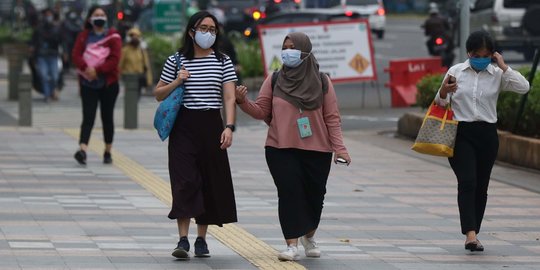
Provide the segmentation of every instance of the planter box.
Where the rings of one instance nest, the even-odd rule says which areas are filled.
[[[540,139],[538,139],[515,135],[509,132],[498,130],[499,140],[499,148],[497,160],[524,167],[540,170]],[[424,114],[422,113],[406,113],[398,120],[398,134],[415,139],[423,120]]]
[[[417,135],[422,124],[424,116],[424,113],[419,113],[421,112],[415,113],[407,113],[402,116],[398,121],[398,134],[411,138],[415,139]]]
[[[540,170],[540,139],[536,139],[532,138],[515,135],[509,132],[503,131],[499,131],[499,141],[500,145],[497,159],[502,161],[521,166]]]

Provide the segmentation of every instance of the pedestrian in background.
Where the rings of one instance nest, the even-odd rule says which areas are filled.
[[[240,75],[241,70],[241,66],[238,60],[237,54],[233,43],[229,37],[226,31],[224,26],[226,23],[226,16],[223,10],[219,6],[219,1],[213,0],[208,4],[207,11],[216,17],[218,21],[218,30],[220,33],[220,39],[217,40],[219,48],[228,56],[229,56],[233,64],[238,79],[237,83],[242,83],[241,73]]]
[[[461,230],[466,237],[465,244],[465,249],[472,251],[483,251],[484,247],[477,237],[480,230],[487,202],[487,192],[492,168],[496,159],[499,144],[497,132],[497,113],[496,106],[498,97],[501,91],[511,91],[523,94],[529,91],[529,83],[520,73],[511,69],[505,62],[501,54],[494,50],[495,46],[491,36],[484,30],[471,33],[466,42],[466,48],[469,58],[465,62],[454,65],[448,71],[435,99],[436,103],[442,106],[451,103],[454,114],[454,120],[459,121],[453,157],[449,158],[449,162],[457,178],[458,186],[458,203],[460,216]]]
[[[82,121],[79,141],[80,149],[75,153],[74,157],[80,164],[85,165],[87,157],[86,153],[87,147],[94,124],[98,104],[99,102],[105,145],[105,149],[103,157],[103,163],[108,164],[112,163],[111,151],[114,133],[114,107],[119,91],[119,69],[118,67],[121,56],[121,51],[122,41],[116,30],[107,26],[107,17],[104,9],[98,6],[92,6],[88,12],[85,22],[85,28],[77,37],[72,54],[72,58],[75,65],[82,74],[79,78],[82,102],[83,121]],[[104,63],[95,67],[88,66],[83,57],[84,52],[87,46],[92,43],[98,42],[107,39],[103,46],[109,48],[109,53],[106,57]]]
[[[172,254],[176,258],[189,259],[190,244],[187,237],[191,218],[195,218],[197,225],[197,238],[194,244],[196,257],[209,257],[209,251],[205,240],[208,226],[212,224],[220,226],[237,221],[237,216],[230,167],[226,149],[232,145],[235,117],[235,83],[237,78],[230,58],[221,52],[216,39],[220,39],[217,18],[205,11],[201,11],[190,17],[184,32],[183,44],[179,51],[166,60],[158,83],[154,91],[157,101],[163,100],[176,88],[181,85],[185,87],[183,102],[170,135],[168,148],[169,170],[173,203],[168,218],[177,220],[180,239]],[[225,106],[226,124],[224,128],[220,111]]]
[[[320,72],[318,63],[312,52],[312,43],[307,35],[298,32],[288,34],[283,42],[282,51],[283,66],[277,75],[268,76],[261,87],[259,94],[255,102],[246,99],[247,89],[244,85],[236,87],[236,101],[240,108],[255,119],[264,120],[269,124],[269,128],[265,146],[266,161],[278,191],[279,203],[278,209],[281,228],[288,248],[277,256],[282,261],[299,260],[299,254],[297,246],[299,237],[308,257],[320,257],[320,251],[315,241],[314,236],[319,225],[333,153],[335,162],[339,161],[348,165],[351,159],[343,142],[340,116],[335,92],[331,81],[325,74]]]
[[[242,82],[241,71],[241,66],[238,60],[237,54],[233,43],[225,31],[224,25],[220,23],[218,27],[219,31],[224,34],[220,36],[221,38],[217,41],[219,42],[219,46],[227,56],[229,56],[231,60],[236,73],[238,79],[237,83],[241,83]]]
[[[53,96],[54,91],[57,86],[60,74],[58,64],[60,52],[61,38],[60,26],[55,21],[54,14],[51,9],[46,9],[42,11],[42,17],[38,26],[34,31],[32,35],[30,48],[35,65],[39,80],[40,86],[44,96],[44,101],[48,102]]]
[[[70,10],[66,15],[64,20],[62,24],[63,44],[63,50],[64,48],[63,57],[63,61],[64,71],[68,71],[70,67],[71,63],[71,56],[73,48],[75,44],[76,38],[83,29],[83,25],[84,23],[79,15],[76,10]]]
[[[150,68],[150,64],[147,50],[142,47],[142,32],[137,28],[133,28],[128,31],[126,40],[127,44],[124,45],[122,49],[122,57],[120,61],[120,69],[122,74],[137,74],[139,82],[139,96],[141,95],[141,91],[152,84],[152,72]]]

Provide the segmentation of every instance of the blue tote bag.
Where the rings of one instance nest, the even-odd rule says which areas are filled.
[[[156,111],[154,118],[154,126],[157,131],[159,136],[162,141],[166,140],[170,133],[174,125],[176,118],[179,113],[182,104],[184,91],[185,89],[183,84],[172,91],[159,105]],[[175,53],[174,56],[178,67],[180,62],[178,55]]]

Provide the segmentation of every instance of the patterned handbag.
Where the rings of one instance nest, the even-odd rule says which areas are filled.
[[[154,116],[154,126],[157,131],[160,138],[163,141],[168,137],[174,125],[176,119],[181,107],[183,99],[183,96],[185,89],[183,84],[173,90],[159,105]],[[175,53],[176,62],[179,67],[180,62],[178,57]]]
[[[455,141],[457,133],[458,121],[453,120],[453,112],[450,103],[447,107],[442,107],[433,102],[430,106],[424,118],[423,123],[420,129],[412,149],[417,152],[430,155],[449,157],[453,156]]]

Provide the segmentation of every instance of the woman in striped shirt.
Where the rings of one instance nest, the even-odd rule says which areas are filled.
[[[167,217],[177,220],[180,240],[172,255],[180,259],[188,259],[190,246],[187,236],[191,217],[196,219],[198,236],[194,244],[196,257],[208,257],[209,253],[205,239],[207,229],[209,224],[219,225],[237,221],[236,209],[230,168],[226,150],[232,143],[235,119],[235,86],[237,78],[230,58],[219,51],[216,40],[219,36],[216,17],[205,11],[201,11],[191,17],[184,32],[183,45],[175,55],[170,56],[165,62],[160,79],[154,91],[157,101],[163,100],[177,87],[183,83],[185,89],[182,106],[169,137],[168,153],[169,157],[169,170],[173,200],[172,209]],[[225,105],[226,123],[224,128],[220,110]]]

